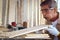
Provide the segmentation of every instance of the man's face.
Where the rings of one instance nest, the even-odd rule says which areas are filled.
[[[41,12],[42,10],[43,17],[49,21],[53,20],[55,16],[55,12],[54,8],[49,8],[49,6],[47,5],[45,5],[41,7]]]

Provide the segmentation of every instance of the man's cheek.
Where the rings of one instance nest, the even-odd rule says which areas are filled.
[[[47,16],[48,18],[52,18],[54,16],[52,14],[48,14]]]

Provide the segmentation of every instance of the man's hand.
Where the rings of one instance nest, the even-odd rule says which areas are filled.
[[[58,36],[59,32],[56,28],[51,25],[51,26],[45,29],[46,30],[51,34],[57,36]]]

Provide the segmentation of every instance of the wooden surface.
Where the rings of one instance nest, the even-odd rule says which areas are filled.
[[[50,39],[49,35],[47,34],[27,34],[27,36],[25,38],[37,39]]]
[[[3,33],[3,37],[4,35],[8,37],[9,38],[13,38],[17,36],[20,36],[26,34],[33,32],[34,32],[44,29],[49,27],[51,25],[41,25],[39,26],[38,26],[27,28],[20,30],[10,32],[6,32],[4,33],[3,31],[2,35]]]
[[[28,28],[27,28],[20,30],[10,32],[6,32],[6,34],[5,35],[9,37],[10,38],[11,38],[22,35],[29,33],[38,31],[49,27],[51,25],[39,25],[41,26],[36,26]]]
[[[0,28],[0,31],[8,31],[10,29],[4,28]]]

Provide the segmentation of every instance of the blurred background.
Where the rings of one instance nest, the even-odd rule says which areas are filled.
[[[6,24],[11,24],[11,22],[16,22],[16,24],[18,24],[20,26],[31,27],[43,24],[46,24],[47,21],[44,19],[42,15],[40,9],[41,11],[40,3],[45,0],[0,0],[0,26],[2,26],[6,27],[8,25]],[[60,6],[59,8],[60,4],[59,6],[60,0],[54,0],[58,3],[57,4],[58,11],[60,11]]]

